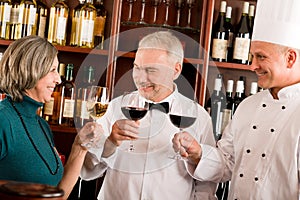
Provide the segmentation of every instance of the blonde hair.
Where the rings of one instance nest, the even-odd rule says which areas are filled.
[[[45,39],[38,36],[26,36],[11,43],[8,47],[4,53],[2,58],[0,62],[0,90],[1,90],[11,96],[14,101],[23,101],[23,96],[25,91],[34,87],[38,81],[50,72],[53,62],[58,53],[57,49],[50,43]]]

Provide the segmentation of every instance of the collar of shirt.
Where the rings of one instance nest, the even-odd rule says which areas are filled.
[[[278,96],[279,100],[290,99],[294,99],[299,97],[300,95],[300,83],[296,83],[298,84],[291,85],[283,88],[278,92]]]

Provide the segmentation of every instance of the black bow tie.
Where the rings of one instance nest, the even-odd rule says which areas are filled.
[[[157,109],[165,113],[168,113],[169,111],[169,103],[167,102],[164,102],[160,103],[155,103],[157,104],[153,103],[149,103],[149,107],[150,111],[152,109]]]

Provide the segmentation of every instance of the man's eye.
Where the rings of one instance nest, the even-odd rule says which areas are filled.
[[[258,59],[262,60],[266,58],[266,57],[262,55],[258,55],[256,56],[257,58]]]

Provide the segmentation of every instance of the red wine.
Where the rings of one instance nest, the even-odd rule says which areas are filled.
[[[121,109],[123,114],[129,119],[137,121],[136,120],[142,119],[146,114],[147,112],[147,109],[145,108],[128,107],[127,107],[122,107]]]
[[[170,116],[169,114],[171,122],[177,127],[180,128],[186,128],[190,126],[194,123],[196,118],[195,117],[191,117],[181,116],[170,114]]]

